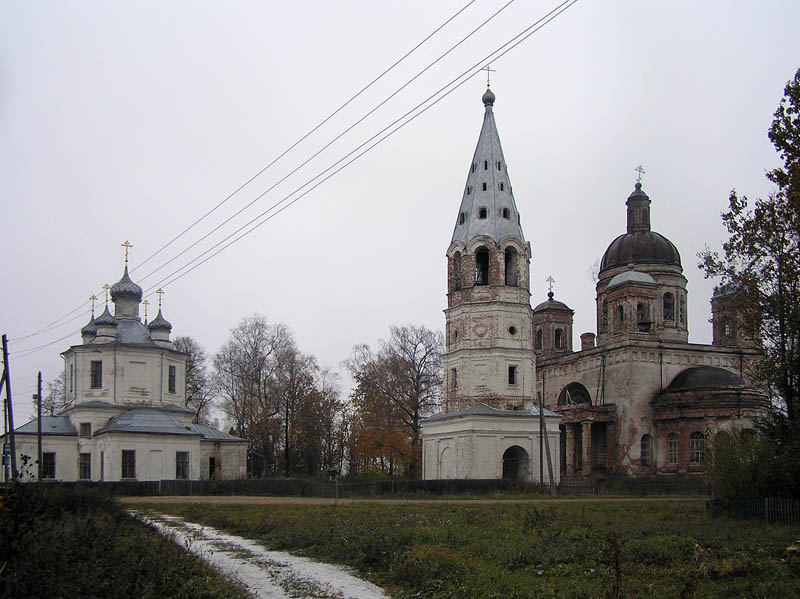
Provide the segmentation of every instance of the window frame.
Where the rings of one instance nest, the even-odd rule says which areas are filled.
[[[84,438],[92,438],[92,422],[79,422],[79,437]],[[88,428],[88,433],[87,431]]]
[[[90,389],[102,389],[102,378],[103,380],[102,371],[102,360],[90,360]]]
[[[130,480],[134,480],[137,478],[136,473],[136,451],[123,449],[121,452],[121,479]]]
[[[91,480],[91,452],[80,452],[79,455],[79,474],[78,476],[79,480]]]
[[[190,452],[186,451],[176,451],[175,463],[176,467],[175,476],[176,480],[188,480],[190,476]]]
[[[168,365],[168,393],[176,394],[177,384],[177,367],[174,365]]]
[[[675,433],[670,433],[667,437],[666,441],[667,447],[667,464],[673,466],[678,465],[679,461],[679,436]]]
[[[42,480],[56,480],[56,452],[42,452],[41,476]]]
[[[508,365],[508,386],[516,386],[519,384],[518,379],[518,365]]]
[[[705,464],[705,438],[702,432],[695,432],[690,435],[689,442],[689,464],[695,466]]]

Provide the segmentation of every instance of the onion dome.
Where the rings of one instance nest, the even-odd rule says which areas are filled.
[[[482,100],[485,106],[493,106],[495,99],[495,94],[488,87],[486,91],[482,96]]]
[[[117,327],[117,322],[110,312],[107,305],[106,305],[103,313],[93,321],[96,327],[107,326]]]
[[[96,319],[92,318],[81,330],[80,332],[82,336],[96,336]]]
[[[641,182],[637,182],[634,191],[627,200],[628,220],[627,232],[613,240],[603,255],[600,265],[600,272],[613,268],[629,264],[663,264],[681,268],[680,254],[674,244],[664,236],[650,229],[650,198],[641,190]]]
[[[635,283],[656,284],[656,281],[649,274],[634,270],[634,264],[629,264],[627,271],[618,274],[613,277],[608,284],[608,288],[609,288],[627,283]]]
[[[129,298],[141,301],[143,293],[142,288],[130,279],[127,266],[125,266],[124,274],[120,280],[111,287],[111,299],[116,302],[118,299],[125,298]]]
[[[147,325],[150,331],[163,330],[170,332],[172,329],[172,324],[165,319],[162,314],[161,310],[160,308],[157,317]]]
[[[548,294],[548,300],[541,303],[536,306],[533,311],[534,314],[547,310],[550,311],[559,311],[573,313],[573,310],[564,303],[554,299],[554,294],[551,290]]]

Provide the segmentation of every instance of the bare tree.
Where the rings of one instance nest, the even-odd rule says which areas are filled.
[[[213,388],[207,373],[206,363],[207,359],[204,348],[193,338],[189,336],[180,336],[173,341],[176,349],[188,355],[185,378],[185,407],[192,409],[195,413],[193,421],[197,423],[206,421],[214,396]]]
[[[390,327],[390,339],[380,341],[378,353],[373,353],[367,345],[355,346],[352,356],[346,363],[357,384],[353,397],[355,402],[361,406],[362,424],[368,425],[377,418],[387,430],[402,431],[406,438],[405,449],[408,476],[418,477],[420,473],[421,449],[421,419],[435,412],[441,403],[442,391],[442,354],[444,342],[442,333],[419,326],[408,325],[401,327]],[[374,421],[370,427],[376,433],[382,433],[376,427]],[[395,435],[392,442],[398,442]]]
[[[66,377],[63,371],[57,377],[46,384],[47,388],[43,393],[42,402],[42,415],[54,416],[60,413],[68,407],[66,388]],[[34,415],[37,410],[37,400],[33,398]]]

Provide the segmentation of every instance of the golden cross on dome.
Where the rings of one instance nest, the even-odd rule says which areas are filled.
[[[105,301],[106,307],[108,302],[109,297],[108,297],[111,286],[107,283],[103,286],[103,288],[105,292]]]
[[[128,242],[128,240],[125,241],[125,242],[120,245],[125,248],[125,265],[127,268],[128,264],[128,256],[129,248],[133,248],[133,245]]]
[[[97,298],[94,294],[89,297],[89,299],[91,303],[91,318],[94,319],[95,309],[95,302]]]
[[[552,292],[553,288],[553,284],[555,281],[556,280],[551,277],[553,276],[548,276],[547,280],[545,281],[549,283],[549,292]]]
[[[144,306],[144,315],[145,323],[147,320],[147,308],[150,302],[146,299],[145,298],[142,302],[142,303]]]
[[[491,87],[490,86],[490,73],[492,72],[496,72],[496,70],[491,68],[488,64],[486,66],[479,70],[483,70],[487,72],[487,88]]]
[[[161,311],[162,303],[162,296],[164,293],[163,289],[159,288],[156,292],[157,295],[158,293],[158,303],[159,311]]]
[[[641,176],[646,172],[642,166],[640,165],[635,168],[635,169],[638,173],[637,182],[641,183]]]

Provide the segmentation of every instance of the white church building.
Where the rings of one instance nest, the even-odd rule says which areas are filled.
[[[109,289],[115,315],[109,311],[107,300],[104,312],[81,329],[82,342],[64,351],[67,409],[55,416],[42,416],[42,479],[66,481],[139,481],[223,479],[245,478],[247,445],[246,440],[193,421],[194,411],[185,407],[185,378],[188,355],[175,349],[170,338],[172,325],[163,317],[160,304],[157,317],[150,322],[142,322],[139,312],[143,291],[129,278],[127,263],[122,278]],[[37,476],[37,449],[38,421],[34,419],[15,430],[16,458],[21,480],[35,480]]]

